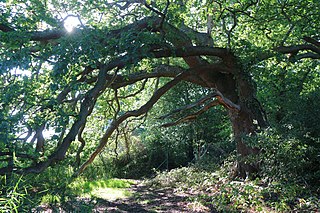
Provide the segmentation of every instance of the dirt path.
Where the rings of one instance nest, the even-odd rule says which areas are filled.
[[[161,188],[151,187],[141,181],[136,181],[131,187],[127,189],[132,195],[127,198],[117,199],[113,201],[97,198],[93,199],[87,198],[78,198],[72,201],[65,203],[61,206],[41,206],[33,210],[33,212],[49,212],[47,213],[56,212],[94,212],[129,213],[138,213],[149,212],[160,213],[165,212],[174,213],[201,212],[205,213],[210,212],[217,212],[211,208],[192,201],[196,194],[188,193],[178,193],[173,190],[175,189],[167,188]]]
[[[99,200],[97,205],[95,209],[96,212],[156,212],[183,212],[214,212],[214,211],[200,204],[196,205],[190,201],[190,197],[195,195],[188,194],[184,193],[175,193],[173,189],[167,188],[158,189],[150,187],[146,185],[142,182],[139,181],[129,189],[132,193],[132,197],[125,199],[119,199],[112,202],[103,200]]]

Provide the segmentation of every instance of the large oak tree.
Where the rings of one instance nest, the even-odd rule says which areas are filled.
[[[257,163],[246,163],[245,158],[251,154],[257,154],[259,149],[246,145],[246,135],[252,135],[269,125],[260,100],[256,96],[255,69],[261,70],[271,61],[285,61],[294,65],[304,66],[305,62],[316,61],[320,59],[319,25],[320,1],[277,0],[263,1],[242,0],[236,1],[192,1],[170,0],[165,1],[129,0],[99,1],[51,1],[34,0],[30,1],[12,1],[0,4],[1,15],[0,22],[0,73],[1,77],[0,114],[1,123],[0,134],[1,157],[7,164],[1,169],[1,173],[12,172],[38,173],[66,157],[67,152],[72,152],[70,144],[80,142],[81,146],[74,153],[78,163],[80,154],[86,147],[86,142],[83,137],[87,130],[86,123],[96,110],[102,107],[108,108],[102,134],[90,156],[79,168],[77,173],[81,173],[107,145],[113,133],[124,123],[131,119],[144,117],[158,100],[168,91],[183,80],[207,89],[207,95],[184,110],[197,106],[203,107],[195,113],[163,126],[170,126],[190,119],[218,105],[222,105],[228,111],[239,156],[236,175],[243,177],[258,170]],[[150,97],[145,97],[145,102],[138,101],[129,107],[123,105],[123,100],[136,96],[145,90],[149,90]],[[69,33],[64,26],[72,18],[78,20],[78,26]],[[23,168],[14,166],[14,158],[25,159]],[[43,136],[46,129],[56,132],[50,140]],[[315,68],[317,63],[307,63],[310,69],[310,64]],[[150,87],[154,83],[154,91],[150,93]],[[34,155],[30,150],[35,150],[39,155]]]

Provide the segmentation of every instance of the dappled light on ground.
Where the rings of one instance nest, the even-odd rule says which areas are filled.
[[[109,201],[114,201],[118,199],[124,199],[131,195],[132,194],[128,191],[124,189],[120,189],[106,188],[100,188],[92,191],[92,195],[98,198],[100,198]]]
[[[262,179],[250,180],[232,180],[228,178],[222,170],[211,172],[193,167],[184,167],[165,172],[158,173],[154,178],[143,180],[109,179],[100,179],[92,181],[81,178],[76,179],[66,187],[68,190],[59,193],[52,191],[48,191],[38,197],[42,202],[27,205],[23,212],[121,212],[125,213],[138,212],[174,212],[185,213],[200,212],[204,213],[215,212],[319,212],[320,206],[320,201],[317,192],[292,182],[268,182]]]
[[[193,201],[189,198],[196,196],[191,194],[185,193],[177,193],[174,188],[163,188],[153,187],[143,181],[136,181],[130,188],[124,189],[98,189],[92,193],[97,196],[95,199],[97,203],[94,205],[93,210],[100,212],[100,211],[107,212],[214,212],[214,210],[209,208],[198,202]],[[113,195],[112,192],[116,192]]]
[[[110,179],[112,180],[104,181],[86,182],[83,184],[84,188],[83,188],[86,193],[79,197],[73,198],[66,202],[58,205],[44,204],[32,210],[35,212],[49,212],[53,211],[64,212],[74,211],[79,212],[129,212],[173,212],[215,212],[215,210],[204,205],[200,202],[195,201],[197,195],[187,192],[177,191],[175,188],[154,186],[147,181],[133,180],[128,181],[126,180]],[[127,187],[115,188],[109,188],[103,186],[109,186],[116,182],[117,182],[116,186],[125,186],[122,184],[130,182],[130,184],[124,185]],[[89,189],[91,189],[89,194]]]

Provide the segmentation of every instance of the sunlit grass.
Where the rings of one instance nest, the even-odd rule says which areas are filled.
[[[130,187],[133,183],[132,181],[119,179],[105,179],[107,180],[90,181],[86,181],[83,185],[84,189],[88,191],[91,191],[96,188],[126,188]]]
[[[107,179],[92,181],[86,181],[80,178],[75,181],[69,185],[70,189],[74,191],[77,195],[87,197],[96,197],[110,201],[113,201],[117,199],[121,199],[126,198],[131,196],[131,193],[125,188],[129,188],[134,182],[129,180],[117,179]]]
[[[105,200],[112,201],[119,199],[124,199],[129,197],[133,194],[125,189],[113,188],[97,188],[91,192],[91,195]]]

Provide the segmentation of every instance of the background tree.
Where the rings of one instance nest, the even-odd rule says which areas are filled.
[[[248,146],[245,136],[254,134],[268,125],[262,105],[256,95],[256,88],[264,90],[267,85],[256,86],[255,80],[267,75],[267,68],[276,69],[287,64],[292,69],[283,69],[291,71],[297,66],[301,70],[320,70],[316,60],[320,59],[318,25],[320,5],[318,1],[301,2],[297,1],[168,1],[121,1],[103,1],[76,1],[34,1],[24,2],[12,1],[1,4],[2,17],[0,22],[1,38],[1,119],[1,145],[4,150],[1,154],[7,163],[2,169],[2,173],[14,171],[23,172],[40,172],[69,155],[76,155],[77,165],[82,164],[77,172],[81,173],[107,145],[112,136],[116,142],[123,127],[127,127],[127,122],[143,119],[160,98],[176,85],[183,81],[202,86],[206,91],[198,101],[172,112],[173,115],[182,110],[199,109],[164,125],[169,126],[193,119],[214,106],[222,105],[228,113],[239,158],[235,175],[245,177],[258,170],[257,163],[246,163],[246,156],[259,153],[259,149]],[[101,134],[92,148],[87,146],[86,135],[90,133],[89,121],[94,122],[98,118],[102,121],[96,122],[101,128]],[[80,25],[69,34],[63,26],[70,16],[78,17]],[[83,150],[91,151],[90,156],[84,163],[78,158]],[[45,129],[55,132],[50,138],[44,138]],[[82,144],[77,151],[72,148],[76,140]],[[13,157],[20,157],[14,166]],[[285,114],[285,110],[280,110],[280,118]]]

